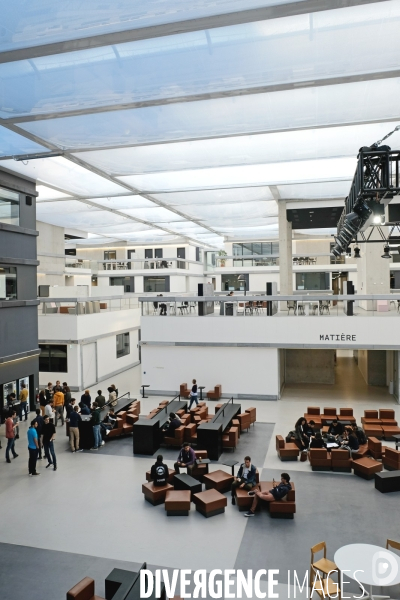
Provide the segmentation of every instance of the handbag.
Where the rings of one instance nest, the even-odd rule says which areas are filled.
[[[305,450],[300,453],[300,462],[304,462],[307,461],[307,451]]]

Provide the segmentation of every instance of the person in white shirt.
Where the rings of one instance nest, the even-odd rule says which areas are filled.
[[[47,416],[51,419],[54,417],[53,402],[51,399],[50,403],[45,406],[45,416]]]

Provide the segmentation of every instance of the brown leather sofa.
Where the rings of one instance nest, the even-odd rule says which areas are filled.
[[[381,423],[377,410],[364,410],[364,415],[361,419],[361,423],[364,425],[380,425]]]
[[[208,468],[208,464],[201,463],[199,464],[195,463],[190,470],[190,476],[191,476],[201,482],[203,481],[203,477],[209,472]],[[196,459],[207,459],[208,455],[207,451],[203,450],[195,450]]]
[[[180,391],[179,393],[181,397],[185,398],[189,398],[191,389],[190,391],[187,386],[187,383],[182,383],[184,384],[180,384]]]
[[[342,449],[332,449],[331,454],[331,461],[332,471],[337,472],[344,472],[351,473],[352,465],[352,459],[348,450]]]
[[[68,591],[66,596],[67,600],[105,600],[102,597],[95,595],[95,583],[93,579],[88,577],[85,577],[72,588]]]
[[[215,407],[215,415],[218,411],[218,410],[224,406],[224,404],[216,404]]]
[[[354,474],[362,478],[367,480],[374,479],[375,473],[382,471],[383,467],[381,463],[372,459],[368,457],[363,457],[363,458],[352,461],[352,466]]]
[[[383,430],[380,424],[364,424],[364,427],[363,427],[365,434],[367,438],[372,437],[374,437],[380,439],[383,437]]]
[[[250,427],[251,422],[250,415],[250,414],[245,412],[240,414],[239,414],[235,417],[239,420],[240,426],[240,431],[243,432],[244,430],[248,430]]]
[[[119,437],[123,435],[123,427],[124,423],[123,419],[119,418],[117,418],[117,425],[114,429],[110,430],[109,434],[107,435],[107,439],[111,439],[117,437]]]
[[[352,452],[352,458],[353,460],[357,459],[362,458],[368,454],[368,443],[362,445],[360,445],[358,451]]]
[[[185,428],[184,426],[180,426],[174,430],[174,437],[170,437],[166,436],[164,438],[164,443],[168,446],[181,447],[184,441],[184,436]]]
[[[229,430],[222,435],[222,444],[223,448],[235,450],[238,444],[239,434],[238,435],[239,429],[236,427],[230,427]]]
[[[330,407],[324,407],[324,411],[322,415],[321,414],[321,419],[322,425],[327,425],[329,420],[330,421],[337,419],[336,408]]]
[[[392,409],[380,409],[379,412],[379,417],[382,426],[397,426],[397,422],[395,418],[395,411]]]
[[[308,421],[313,420],[316,426],[316,429],[320,429],[322,425],[321,417],[320,412],[320,407],[307,407],[307,413],[304,414],[304,418]]]
[[[292,489],[284,499],[268,503],[260,502],[258,505],[259,510],[265,507],[269,510],[271,518],[292,518],[296,511],[295,494],[295,487],[292,481]],[[236,491],[236,503],[240,511],[249,510],[253,502],[253,498],[249,496],[247,491],[239,488]],[[259,474],[257,470],[256,477],[256,481],[260,486],[262,492],[269,491],[273,486],[273,482],[259,481]]]
[[[376,460],[382,460],[382,457],[385,452],[386,448],[387,447],[382,447],[382,442],[378,439],[374,437],[369,437],[368,440],[368,453]]]
[[[190,423],[184,427],[184,441],[189,442],[191,442],[195,439],[197,439],[197,435],[196,431],[198,426],[194,423]]]
[[[214,390],[208,391],[207,394],[207,398],[211,400],[219,400],[221,397],[222,392],[222,388],[221,384],[219,384],[214,387]]]
[[[330,454],[325,448],[319,449],[313,448],[309,450],[308,455],[309,461],[313,471],[330,471],[332,466],[331,458]]]
[[[281,461],[297,461],[300,451],[295,443],[287,443],[281,435],[276,435],[276,450],[279,457]]]
[[[386,450],[383,459],[383,465],[386,470],[400,470],[400,451],[390,448],[386,448]]]
[[[349,408],[345,407],[347,408],[340,408],[339,414],[337,418],[338,418],[339,421],[349,421],[353,424],[356,420],[353,414],[353,408]]]

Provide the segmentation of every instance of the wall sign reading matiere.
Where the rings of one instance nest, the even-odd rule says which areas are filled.
[[[356,339],[356,335],[354,334],[320,334],[320,338],[319,336],[320,341],[339,341],[343,342],[348,341],[357,341]]]

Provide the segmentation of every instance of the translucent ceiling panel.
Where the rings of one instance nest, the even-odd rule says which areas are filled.
[[[185,212],[192,217],[199,220],[204,219],[210,224],[214,223],[216,219],[226,219],[231,220],[236,219],[240,221],[244,219],[252,219],[278,215],[278,207],[275,201],[256,201],[244,203],[204,205],[199,204],[188,206]]]
[[[93,207],[75,200],[66,201],[51,201],[40,203],[37,207],[37,216],[53,215],[67,215],[81,213],[95,213],[100,214],[100,209]]]
[[[351,177],[354,173],[356,165],[356,157],[352,158],[332,159],[271,164],[267,165],[253,165],[237,167],[227,167],[212,169],[205,169],[181,171],[148,175],[131,176],[119,178],[123,181],[140,190],[154,191],[202,189],[209,187],[226,187],[238,185],[275,184],[293,181],[296,182]]]
[[[182,207],[181,210],[186,211],[185,205],[193,205],[200,204],[203,206],[207,205],[240,203],[267,200],[274,200],[269,187],[260,187],[220,189],[202,191],[182,192],[176,192],[161,194],[152,194],[152,197],[166,204]]]
[[[0,127],[0,157],[5,156],[14,156],[44,152],[48,152],[47,148],[29,140],[22,136],[4,127]]]
[[[210,0],[198,0],[189,2],[185,0],[126,0],[108,3],[103,0],[71,0],[67,2],[56,2],[52,0],[37,0],[31,3],[24,0],[15,0],[11,3],[6,1],[2,9],[2,28],[0,42],[0,51],[65,41],[110,33],[221,14],[259,7],[284,4],[290,0],[221,0],[217,2]]]
[[[83,224],[81,228],[88,231],[92,232],[96,232],[100,234],[108,234],[112,235],[114,234],[120,236],[127,232],[136,233],[141,232],[148,231],[152,229],[152,227],[148,225],[135,222],[131,220],[122,222],[119,224],[105,224],[105,218],[101,225],[89,225]]]
[[[71,198],[67,194],[58,191],[43,185],[36,185],[36,191],[38,192],[37,203],[48,200],[56,200],[62,198]]]
[[[90,198],[91,202],[103,207],[124,212],[128,209],[153,208],[155,204],[139,195],[128,195],[126,196],[111,197],[101,198]]]
[[[169,140],[181,140],[195,138],[202,138],[285,129],[309,127],[386,119],[397,119],[399,115],[400,78],[394,78],[328,86],[321,86],[267,93],[229,97],[193,102],[162,105],[135,109],[92,114],[25,123],[21,127],[63,149],[95,148],[150,143]],[[11,116],[1,108],[5,105],[0,102],[0,116]],[[15,102],[10,106],[19,106]]]
[[[352,177],[344,181],[335,181],[319,183],[313,183],[290,185],[284,185],[278,186],[278,191],[280,195],[281,199],[318,199],[327,198],[346,197],[349,193]]]
[[[156,224],[161,226],[180,233],[180,234],[185,235],[185,234],[190,235],[196,233],[204,233],[208,232],[208,230],[196,224],[189,221],[177,221],[175,222],[171,221],[168,225],[161,222]]]
[[[114,176],[196,168],[214,167],[321,158],[356,155],[361,146],[379,139],[396,126],[398,122],[367,125],[305,130],[205,140],[98,151],[77,154],[85,161]],[[391,143],[400,147],[400,131],[391,138]]]
[[[3,82],[2,106],[10,108],[13,114],[60,112],[71,109],[80,109],[168,98],[179,98],[200,93],[228,92],[233,90],[285,83],[290,83],[397,69],[399,65],[400,47],[399,25],[400,21],[400,0],[393,0],[348,8],[244,24],[162,37],[9,63],[0,64],[0,78]],[[377,32],[383,32],[390,44],[381,44],[378,52],[371,40],[376,39]]]
[[[165,208],[156,206],[154,203],[151,208],[140,208],[124,209],[122,212],[131,216],[151,222],[168,223],[172,221],[185,221],[184,218]]]
[[[19,174],[33,179],[41,183],[51,185],[63,190],[67,193],[79,195],[99,195],[125,193],[126,189],[103,178],[82,167],[81,167],[66,159],[61,157],[38,159],[25,162],[16,162],[12,160],[1,161],[1,166]]]
[[[82,205],[84,210],[78,205],[82,204],[78,202],[56,202],[52,203],[40,203],[37,207],[37,218],[46,222],[65,227],[80,229],[84,231],[90,231],[95,232],[102,227],[106,228],[121,224],[126,224],[126,229],[137,224],[131,220],[112,213],[94,208],[89,209],[86,205]]]

